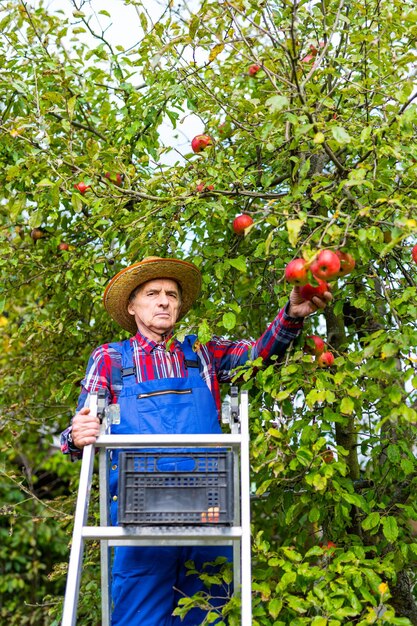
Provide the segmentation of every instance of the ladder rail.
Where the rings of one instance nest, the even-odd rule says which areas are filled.
[[[240,469],[241,481],[241,527],[242,531],[241,548],[241,620],[242,625],[250,625],[252,622],[252,601],[251,578],[251,540],[250,517],[250,475],[249,436],[248,391],[242,391],[240,400],[241,420],[240,418],[241,430],[241,450],[240,459],[241,465]]]
[[[179,545],[233,545],[233,567],[235,594],[240,590],[241,600],[241,623],[246,626],[252,623],[250,505],[250,477],[248,412],[248,392],[242,391],[240,399],[240,433],[236,434],[236,425],[232,430],[232,434],[208,435],[106,435],[105,424],[94,445],[84,447],[80,477],[80,485],[77,498],[73,535],[61,626],[75,626],[81,578],[84,543],[85,539],[98,539],[100,543],[101,584],[102,588],[102,626],[110,626],[111,601],[110,592],[110,550],[112,546]],[[109,457],[108,449],[154,447],[194,447],[201,445],[208,447],[230,447],[234,454],[235,515],[232,527],[130,527],[111,526],[109,511],[108,466]],[[100,526],[87,526],[87,522],[95,452],[96,447],[99,451],[100,508]]]
[[[80,474],[80,480],[77,498],[72,541],[65,594],[62,619],[62,626],[75,626],[80,586],[84,545],[84,533],[83,531],[87,521],[92,479],[94,460],[94,445],[84,447],[82,464]]]

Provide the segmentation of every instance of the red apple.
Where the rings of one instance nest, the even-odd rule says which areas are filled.
[[[335,252],[338,257],[340,262],[340,269],[337,275],[338,277],[342,277],[350,273],[354,269],[355,265],[355,259],[348,253],[342,252],[338,250]]]
[[[328,448],[324,451],[323,456],[323,458],[324,462],[328,464],[333,462],[334,460],[334,455],[333,451],[329,448]]]
[[[304,63],[308,63],[314,60],[315,56],[314,54],[308,54],[300,60],[302,61],[300,62]]]
[[[251,216],[247,214],[239,214],[234,220],[232,226],[235,233],[239,235],[244,234],[245,229],[252,225],[254,222]]]
[[[200,193],[205,191],[205,192],[214,190],[214,185],[205,185],[205,183],[199,183],[196,187],[196,192]]]
[[[417,263],[417,243],[412,249],[412,257],[414,262]]]
[[[297,285],[305,285],[308,281],[308,270],[306,266],[305,260],[301,258],[296,258],[289,262],[285,269],[285,278],[290,284]]]
[[[337,277],[340,270],[341,264],[339,257],[334,251],[324,249],[320,251],[315,260],[310,264],[310,270],[316,278],[324,280],[330,280]]]
[[[119,173],[115,173],[107,172],[106,171],[105,176],[109,181],[118,186],[122,186],[123,180],[123,176]]]
[[[60,242],[57,247],[59,251],[65,251],[69,250],[69,244],[65,242]]]
[[[332,366],[334,362],[334,356],[331,352],[327,351],[319,355],[317,359],[317,364],[322,368],[327,368]]]
[[[310,49],[310,53],[305,56],[305,57],[300,61],[306,63],[312,61],[317,55],[319,51],[312,43],[309,47]],[[322,40],[322,42],[319,42],[319,48],[323,48],[325,44]]]
[[[261,68],[262,67],[258,64],[253,64],[249,66],[248,70],[248,74],[251,76],[253,76],[257,74]]]
[[[210,136],[203,134],[202,134],[195,136],[192,140],[191,144],[192,150],[196,153],[198,153],[202,151],[208,146],[212,144],[212,140]]]
[[[311,335],[306,337],[306,342],[304,348],[306,352],[312,353],[318,356],[324,352],[326,348],[326,344],[321,337],[315,335]]]
[[[308,283],[300,287],[300,296],[305,300],[312,300],[312,298],[316,296],[321,297],[327,291],[329,291],[329,286],[326,281],[318,280],[318,285],[314,286]]]
[[[85,184],[83,181],[80,181],[80,182],[74,185],[74,188],[78,190],[83,196],[87,190],[90,189],[90,186]]]

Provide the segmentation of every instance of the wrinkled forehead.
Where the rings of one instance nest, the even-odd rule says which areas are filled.
[[[129,301],[132,301],[138,293],[145,291],[147,289],[153,288],[157,289],[174,290],[181,296],[182,291],[181,286],[176,280],[169,278],[158,278],[149,280],[135,288],[131,293],[129,297]]]
[[[179,293],[181,289],[180,286],[176,280],[169,278],[160,278],[156,279],[152,279],[143,283],[140,287],[140,289],[158,288],[171,289],[169,290],[176,289]]]

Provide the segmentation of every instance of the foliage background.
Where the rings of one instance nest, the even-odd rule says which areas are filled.
[[[284,363],[244,373],[251,397],[252,468],[258,496],[253,503],[254,625],[417,624],[414,571],[417,552],[412,523],[417,520],[415,499],[416,271],[410,250],[416,242],[416,10],[413,1],[257,1],[166,3],[159,20],[152,20],[143,1],[126,0],[135,10],[137,43],[127,49],[108,41],[106,27],[118,14],[100,11],[98,26],[89,1],[69,0],[70,16],[48,10],[46,3],[6,0],[0,6],[0,129],[1,327],[1,539],[0,616],[11,625],[59,623],[79,467],[63,460],[53,443],[71,416],[88,355],[94,346],[123,335],[104,314],[100,299],[107,280],[128,263],[152,254],[192,258],[204,273],[203,295],[179,332],[197,331],[202,342],[212,334],[257,337],[287,299],[290,288],[283,281],[284,266],[296,256],[312,257],[322,246],[351,252],[357,261],[354,273],[333,284],[334,302],[325,314],[309,319],[303,336],[315,332],[324,336],[337,360],[330,370],[318,369],[313,357],[303,351],[303,337],[289,352]],[[180,150],[173,130],[172,147],[161,139],[162,122],[169,119],[174,129],[188,112],[195,114],[214,145],[196,156],[188,146]],[[95,550],[88,552],[80,608],[82,624],[99,625]],[[242,237],[235,236],[230,224],[240,212],[249,212],[256,224]],[[73,187],[82,180],[91,187],[83,194]],[[215,186],[213,191],[196,191],[198,183]],[[253,77],[247,73],[252,63],[261,67]],[[122,185],[113,176],[123,174]]]

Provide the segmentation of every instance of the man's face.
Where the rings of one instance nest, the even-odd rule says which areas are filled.
[[[181,300],[179,288],[176,282],[170,279],[156,279],[144,283],[128,306],[128,312],[134,316],[139,331],[149,339],[156,341],[160,341],[163,335],[167,334],[172,330],[180,312]]]

